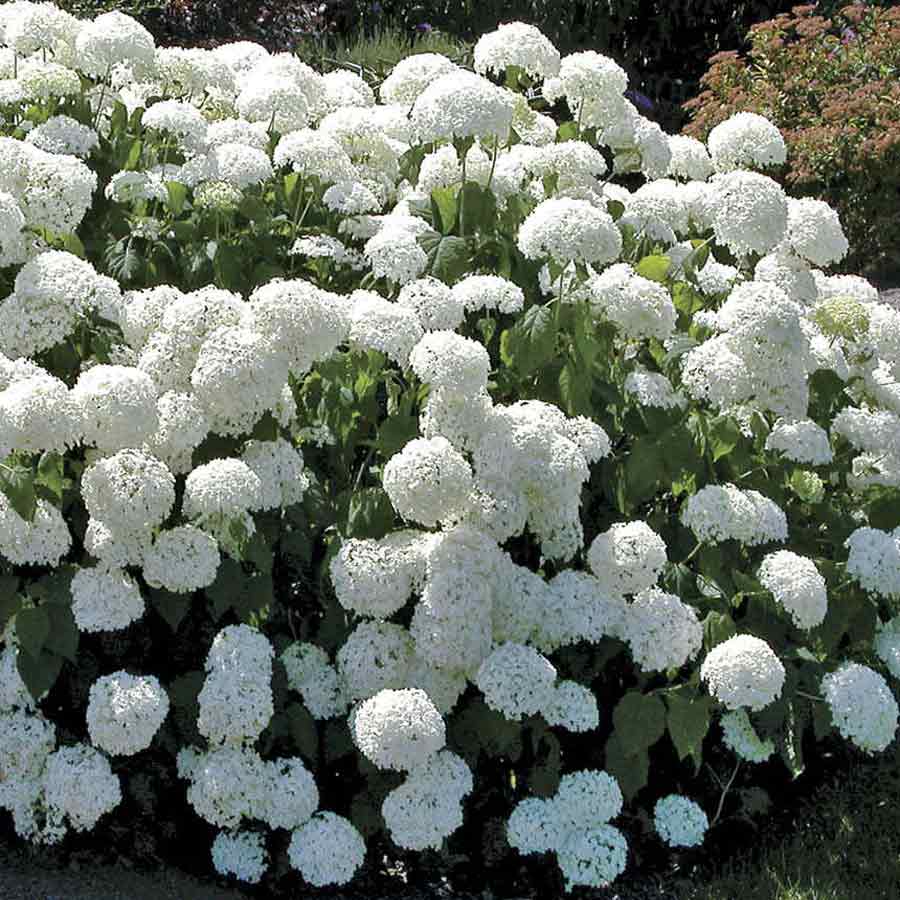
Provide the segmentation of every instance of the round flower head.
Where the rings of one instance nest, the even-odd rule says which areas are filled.
[[[440,76],[429,84],[416,99],[411,112],[412,126],[419,140],[424,143],[469,138],[506,140],[515,107],[512,93],[496,86],[480,75],[459,69]]]
[[[169,516],[175,501],[174,478],[166,466],[146,451],[127,449],[93,463],[84,472],[81,488],[83,500],[90,514],[115,532],[130,534],[149,530],[161,524]]]
[[[714,167],[706,148],[700,140],[682,135],[672,135],[669,139],[669,146],[672,155],[667,172],[668,175],[688,181],[704,181],[714,172]]]
[[[150,376],[138,369],[126,366],[100,364],[93,367],[80,375],[71,393],[71,399],[80,417],[84,442],[101,450],[112,451],[139,446],[151,437],[158,427],[157,398],[156,388]]]
[[[599,723],[599,711],[595,695],[590,689],[574,681],[562,680],[555,685],[550,705],[543,710],[543,715],[550,726],[561,727],[573,732],[586,732],[595,729]]]
[[[558,75],[560,67],[560,54],[550,41],[535,27],[518,21],[499,25],[497,30],[482,35],[474,46],[474,70],[483,76],[488,73],[501,74],[510,66],[515,66],[534,78],[545,78]]]
[[[786,232],[788,223],[788,207],[786,195],[779,184],[766,176],[753,172],[737,170],[723,175],[714,176],[711,183],[713,190],[711,199],[712,225],[716,240],[737,255],[753,252],[763,254],[771,250],[781,242]]]
[[[654,826],[661,839],[671,847],[693,847],[701,845],[709,824],[708,816],[697,803],[684,796],[672,794],[658,800],[654,808]]]
[[[556,819],[556,805],[549,799],[538,797],[526,797],[514,806],[506,825],[506,834],[509,845],[523,854],[542,853],[557,849],[560,841],[560,831]]]
[[[45,801],[51,815],[65,816],[72,827],[79,831],[92,829],[101,816],[118,805],[122,798],[119,777],[112,772],[109,762],[103,754],[86,744],[78,744],[59,748],[48,757],[44,777]]]
[[[56,566],[71,548],[71,537],[66,521],[58,508],[44,499],[38,499],[33,518],[29,521],[22,518],[12,506],[5,494],[0,493],[0,554],[15,566],[26,565],[43,565]]]
[[[42,372],[33,376],[21,378],[0,392],[0,455],[6,456],[12,451],[24,451],[30,453],[38,453],[48,449],[64,453],[67,446],[75,443],[79,428],[78,417],[69,399],[69,391],[63,382],[47,373]]]
[[[488,706],[500,712],[508,719],[519,720],[523,717],[533,715],[553,706],[553,691],[557,673],[555,668],[546,657],[533,648],[513,643],[506,643],[494,650],[480,666],[475,677],[476,686],[482,691]]]
[[[428,758],[444,746],[446,736],[443,718],[426,693],[419,689],[387,690],[381,691],[361,704],[351,715],[350,724],[354,741],[365,757],[378,767],[406,771],[412,770],[426,762]]]
[[[544,87],[544,96],[551,102],[561,96],[565,96],[571,110],[576,113],[583,104],[593,104],[603,106],[613,105],[616,100],[620,100],[626,89],[628,80],[625,71],[611,59],[593,51],[585,51],[570,54],[562,59],[558,77],[546,80]]]
[[[439,280],[430,276],[406,283],[400,291],[397,298],[398,303],[415,311],[422,326],[425,331],[454,330],[464,321],[465,309],[462,298]]]
[[[496,275],[470,275],[455,284],[452,289],[454,295],[458,297],[467,312],[481,309],[492,310],[507,314],[521,311],[524,306],[524,293],[521,288],[513,282]]]
[[[654,586],[667,561],[665,542],[643,521],[614,524],[609,530],[597,536],[588,550],[587,559],[589,566],[604,588],[615,595],[635,594],[647,588]]]
[[[97,679],[91,687],[86,717],[89,734],[94,745],[112,755],[132,755],[147,748],[168,714],[169,697],[154,676],[133,676],[123,670]]]
[[[563,775],[556,793],[550,802],[562,840],[565,833],[592,828],[606,823],[620,815],[623,805],[623,795],[615,778],[604,770],[582,770]]]
[[[519,249],[529,259],[551,259],[561,265],[571,262],[591,263],[599,266],[617,258],[622,249],[622,237],[611,217],[607,212],[592,205],[585,200],[562,199],[544,200],[529,215],[520,227],[517,242]]]
[[[782,165],[786,160],[787,152],[785,142],[778,128],[765,117],[749,112],[738,112],[712,129],[707,142],[714,167],[717,172],[728,172],[738,169],[758,169]]]
[[[660,671],[681,666],[699,652],[703,638],[703,628],[693,608],[681,602],[679,598],[656,587],[650,587],[638,594],[632,604],[626,608],[622,636],[631,648],[633,659],[643,671]]]
[[[827,432],[810,419],[796,421],[784,420],[777,421],[766,439],[765,449],[781,453],[785,457],[793,461],[817,466],[829,464],[834,458]]]
[[[361,348],[380,350],[404,368],[408,362],[410,352],[423,335],[423,330],[416,315],[412,310],[386,300],[376,294],[366,291],[357,291],[351,297],[349,339]]]
[[[458,396],[468,398],[486,389],[490,370],[490,357],[485,347],[479,342],[450,331],[429,331],[413,348],[409,357],[409,364],[418,378],[435,389],[446,389]]]
[[[660,373],[640,371],[633,371],[627,375],[624,384],[625,393],[631,395],[642,406],[666,409],[681,407],[685,402],[684,397],[675,391],[670,380]]]
[[[317,887],[333,884],[339,885],[348,883],[362,864],[365,856],[365,844],[363,838],[349,821],[331,812],[322,811],[317,813],[311,820],[293,832],[288,851],[288,856],[291,866],[299,871],[307,882]]]
[[[700,672],[701,680],[706,683],[711,694],[730,710],[746,708],[756,712],[780,697],[785,678],[785,668],[769,645],[765,641],[748,634],[738,634],[719,644],[708,653],[701,666]]]
[[[319,805],[319,793],[313,776],[300,758],[286,758],[265,763],[267,782],[267,793],[263,809],[258,816],[271,828],[293,829],[299,827],[310,819]]]
[[[428,85],[442,76],[457,71],[459,66],[443,55],[431,53],[422,53],[408,56],[398,62],[382,83],[379,90],[382,103],[391,104],[399,104],[408,110]]]
[[[117,630],[126,627],[144,614],[145,606],[139,586],[129,575],[120,569],[110,569],[102,566],[94,568],[79,568],[71,580],[72,610],[76,625],[82,631],[88,632]]]
[[[763,560],[758,573],[760,582],[788,612],[798,628],[809,629],[821,624],[827,612],[827,593],[825,581],[812,560],[799,556],[791,551],[781,550],[767,555]]]
[[[382,479],[384,488],[394,507],[403,518],[430,527],[440,522],[458,518],[466,509],[474,486],[471,468],[466,459],[443,436],[429,439],[415,439],[406,444],[402,451],[392,457],[384,467]]]
[[[327,654],[315,644],[299,642],[293,642],[282,654],[280,658],[286,672],[290,688],[301,694],[304,704],[315,719],[328,719],[346,712],[348,702],[344,694],[339,675],[330,662]]]
[[[232,875],[239,880],[252,884],[257,884],[268,869],[268,855],[266,851],[264,836],[258,832],[240,831],[232,833],[222,831],[217,834],[212,846],[211,853],[214,867],[219,874],[226,876]]]
[[[262,486],[262,499],[259,509],[272,509],[292,506],[300,501],[309,483],[304,471],[304,463],[301,451],[282,438],[272,441],[248,441],[241,458],[259,478]]]
[[[203,518],[219,516],[232,517],[258,509],[262,498],[262,486],[259,478],[245,462],[235,459],[216,459],[193,470],[186,479],[183,506],[183,514],[189,518]]]
[[[612,883],[626,868],[627,856],[627,841],[618,829],[609,825],[600,825],[587,830],[578,830],[570,833],[567,841],[557,852],[558,861],[568,890],[575,886],[605,887]]]
[[[75,41],[75,47],[79,68],[90,75],[106,77],[114,66],[126,62],[136,74],[150,70],[153,64],[155,55],[155,45],[152,35],[136,20],[118,11],[112,11],[100,15],[82,24]]]
[[[772,501],[756,491],[742,491],[732,484],[706,486],[689,498],[682,512],[682,522],[693,531],[700,542],[715,543],[731,539],[737,540],[749,546],[757,545],[773,541],[784,541],[787,537],[787,520],[783,511]]]
[[[822,680],[822,691],[830,710],[834,724],[843,737],[851,741],[864,752],[873,753],[883,751],[893,739],[898,726],[898,705],[883,676],[866,666],[846,661],[835,671],[824,676]]]
[[[92,129],[67,116],[59,115],[53,117],[30,131],[26,138],[27,142],[49,153],[73,155],[79,157],[87,157],[98,145],[98,134]]]
[[[413,641],[407,629],[394,623],[378,622],[363,622],[354,629],[338,652],[336,658],[337,668],[349,699],[354,700],[369,698],[384,689],[398,689],[404,686],[413,661],[414,649]]]
[[[151,546],[145,552],[143,558],[143,577],[151,587],[161,588],[174,593],[189,593],[209,586],[215,580],[221,557],[215,539],[198,528],[188,525],[162,531]]]
[[[823,267],[840,261],[847,253],[849,245],[836,212],[826,202],[810,198],[796,199],[790,198],[788,202],[788,220],[787,239],[796,254],[814,265]]]
[[[857,581],[863,589],[880,596],[893,599],[900,596],[900,537],[897,529],[893,534],[869,527],[860,527],[853,531],[844,544],[850,549],[847,564],[847,573]]]

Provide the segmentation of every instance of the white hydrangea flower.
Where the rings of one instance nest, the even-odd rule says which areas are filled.
[[[709,820],[703,809],[694,801],[681,795],[671,794],[657,801],[654,808],[654,826],[661,839],[671,847],[695,847],[701,845],[709,825]]]
[[[69,390],[61,380],[45,372],[18,379],[4,390],[0,390],[0,455],[5,456],[14,451],[37,453],[47,450],[65,452],[67,446],[75,445],[80,427],[79,417],[70,399]]]
[[[707,140],[710,155],[716,172],[728,172],[738,169],[764,168],[782,165],[787,159],[787,148],[781,133],[773,123],[764,117],[751,112],[738,112],[712,129]]]
[[[154,676],[134,676],[122,670],[110,675],[100,677],[91,686],[86,717],[88,732],[94,745],[112,755],[132,755],[146,749],[161,726],[169,711],[169,700],[168,695]]]
[[[633,396],[641,406],[654,407],[663,409],[682,408],[686,403],[686,399],[678,392],[674,388],[670,380],[664,374],[645,371],[636,370],[631,372],[625,377],[624,388],[625,393]]]
[[[785,549],[767,555],[763,559],[758,575],[760,582],[788,612],[798,628],[807,629],[817,627],[824,619],[828,609],[826,582],[812,561]]]
[[[259,509],[262,501],[262,485],[256,473],[242,460],[230,458],[213,460],[193,470],[186,479],[183,503],[183,514],[188,518],[196,518],[202,521],[218,517],[230,518]]]
[[[813,303],[818,295],[814,278],[806,262],[782,244],[760,259],[754,268],[754,280],[773,283],[784,291],[792,300],[805,305]]]
[[[472,138],[506,140],[514,110],[514,94],[496,86],[480,75],[455,68],[431,81],[416,97],[411,110],[412,127],[420,142],[427,143],[445,140]]]
[[[558,861],[569,892],[573,886],[607,887],[626,869],[628,845],[624,835],[612,825],[600,825],[584,830],[577,830],[571,833],[567,841],[557,852]]]
[[[884,678],[878,673],[866,666],[846,661],[836,670],[825,675],[822,680],[822,690],[832,715],[833,722],[842,736],[867,753],[882,752],[893,740],[898,726],[898,705]]]
[[[448,521],[459,517],[466,509],[474,486],[471,467],[465,458],[443,436],[429,439],[415,439],[407,443],[401,452],[393,456],[384,467],[382,478],[384,488],[394,507],[403,518],[430,527],[441,521]]]
[[[345,694],[338,672],[330,662],[324,650],[312,643],[294,642],[287,647],[279,657],[286,671],[290,688],[301,694],[304,703],[314,719],[327,719],[345,713],[349,702]]]
[[[761,763],[770,758],[775,751],[775,746],[772,740],[768,739],[764,741],[760,739],[753,726],[745,709],[739,709],[727,713],[723,715],[720,722],[723,732],[723,741],[733,752],[743,760],[755,763]]]
[[[847,573],[857,581],[863,589],[882,597],[893,598],[900,596],[900,528],[890,533],[866,526],[855,529],[844,543],[849,549],[847,564]]]
[[[791,197],[788,201],[788,218],[787,239],[797,254],[817,266],[826,266],[840,261],[849,250],[849,243],[843,231],[837,212],[824,201],[810,198],[795,199]]]
[[[232,833],[220,831],[214,840],[211,851],[213,864],[217,872],[224,876],[232,875],[239,880],[252,884],[257,884],[268,869],[268,856],[263,835],[257,832],[239,831]]]
[[[693,531],[699,541],[706,543],[717,543],[724,540],[733,539],[750,546],[776,541],[784,541],[787,537],[787,522],[785,514],[772,500],[753,490],[742,491],[732,484],[716,485],[711,483],[689,497],[682,511],[682,522]]]
[[[88,632],[117,630],[126,627],[141,617],[145,610],[145,604],[138,584],[123,570],[101,566],[94,568],[79,568],[71,580],[72,610],[76,625],[82,631]]]
[[[56,115],[31,130],[24,139],[30,144],[48,153],[86,157],[99,145],[99,137],[95,130],[66,115]]]
[[[155,57],[155,42],[149,31],[133,18],[117,11],[100,14],[82,25],[75,40],[75,48],[80,69],[91,75],[105,77],[116,64],[128,63],[134,73],[139,74],[152,68]]]
[[[670,336],[675,329],[677,312],[668,291],[664,285],[638,275],[627,263],[616,263],[599,275],[593,275],[588,279],[587,288],[592,307],[597,315],[604,317],[616,325],[623,337],[633,340],[640,340],[651,337],[664,340]]]
[[[407,771],[412,770],[426,762],[429,757],[444,746],[446,736],[443,718],[426,693],[419,689],[385,689],[366,700],[350,716],[350,726],[354,741],[362,754],[378,767]]]
[[[761,710],[780,696],[785,680],[785,668],[767,642],[748,634],[738,634],[719,644],[708,653],[700,667],[700,676],[712,695],[730,710],[745,708],[755,711]]]
[[[712,189],[710,204],[713,230],[717,241],[726,246],[738,256],[751,252],[763,254],[775,248],[782,240],[786,232],[788,223],[788,205],[786,196],[780,185],[772,179],[758,173],[741,170],[735,170],[723,175],[714,175],[710,182]]]
[[[894,677],[900,680],[900,615],[893,618],[886,623],[879,621],[877,632],[873,644],[874,651]]]
[[[175,137],[180,148],[186,153],[196,153],[204,148],[206,140],[207,123],[201,112],[192,104],[177,100],[160,100],[145,110],[142,119],[142,127],[164,133],[166,137]]]
[[[457,70],[458,66],[445,56],[433,53],[422,53],[408,56],[398,62],[392,69],[380,86],[379,93],[382,102],[388,104],[400,104],[408,110],[428,85],[442,76]]]
[[[703,638],[703,628],[694,609],[682,602],[679,598],[656,587],[650,587],[640,592],[626,609],[621,637],[629,644],[635,662],[643,671],[660,671],[681,666],[699,652]]]
[[[500,276],[488,274],[482,275],[470,275],[457,282],[452,289],[454,295],[458,297],[467,312],[481,309],[494,310],[506,314],[520,312],[524,306],[524,293],[518,285]]]
[[[398,689],[404,686],[413,659],[414,645],[409,631],[398,624],[381,622],[363,622],[355,628],[337,653],[336,662],[348,698],[353,701],[371,697],[383,689]]]
[[[551,259],[561,265],[571,262],[591,263],[599,266],[613,260],[621,253],[622,237],[611,217],[605,210],[596,207],[584,200],[560,198],[545,200],[534,209],[520,226],[517,242],[520,251],[529,259]]]
[[[487,705],[500,712],[508,719],[517,720],[538,713],[554,705],[554,689],[557,673],[551,662],[534,648],[509,642],[495,649],[480,666],[475,677],[475,685],[483,692]]]
[[[667,175],[689,181],[704,181],[714,172],[714,167],[708,151],[702,142],[694,138],[682,135],[673,135],[668,138],[672,156],[667,171]]]
[[[309,484],[308,478],[304,472],[304,463],[301,451],[282,438],[272,441],[248,441],[241,458],[257,476],[261,482],[262,498],[259,508],[265,510],[292,506],[300,501]]]
[[[482,35],[476,43],[473,51],[475,71],[482,75],[489,73],[502,74],[509,66],[515,66],[534,78],[545,78],[558,75],[560,67],[560,54],[550,41],[534,26],[518,21],[499,25],[495,31]]]
[[[429,276],[406,283],[401,289],[397,298],[398,303],[413,310],[417,315],[424,330],[429,332],[443,330],[452,331],[461,325],[465,317],[465,305],[462,296],[452,290],[434,277]]]
[[[827,465],[833,461],[833,453],[827,432],[810,419],[796,421],[780,420],[776,422],[766,440],[765,449],[780,453],[792,461],[814,465]]]
[[[331,812],[320,811],[308,822],[293,832],[288,851],[288,856],[291,866],[299,871],[306,881],[316,887],[332,884],[340,885],[348,883],[362,864],[365,856],[365,841],[350,821]]]
[[[201,818],[220,828],[235,829],[244,818],[254,818],[266,807],[269,781],[265,764],[257,752],[246,747],[225,745],[202,754],[181,752],[178,758],[179,776],[190,780],[186,798]]]
[[[234,746],[257,739],[269,722],[274,711],[271,687],[273,649],[267,638],[255,629],[244,624],[223,628],[214,640],[206,660],[206,679],[198,697],[199,711],[197,723],[198,731],[213,744]]]
[[[618,596],[637,593],[655,585],[667,561],[666,547],[664,542],[644,521],[617,523],[595,538],[587,552],[588,565],[601,584],[603,589]]]
[[[93,367],[80,375],[71,393],[71,399],[80,417],[84,442],[105,451],[115,451],[138,446],[150,438],[158,428],[157,391],[152,379],[139,369],[125,366],[100,364]]]
[[[78,744],[59,748],[48,757],[44,777],[45,802],[50,813],[66,817],[72,828],[79,831],[91,829],[102,815],[116,807],[122,799],[119,777],[112,772],[109,762],[103,754],[86,744]]]
[[[469,402],[472,396],[486,389],[491,366],[489,354],[481,343],[450,331],[441,330],[428,332],[415,345],[409,355],[409,365],[420,380],[435,389],[446,389]]]
[[[388,301],[374,293],[360,290],[351,295],[349,339],[361,348],[380,350],[404,368],[407,364],[411,350],[422,337],[424,332],[416,314],[409,308]]]
[[[0,492],[0,554],[15,566],[28,565],[38,565],[57,566],[63,556],[67,554],[71,546],[71,534],[60,510],[44,499],[38,499],[32,520],[28,521],[22,518],[11,505],[6,495]]]
[[[264,762],[267,783],[263,809],[256,814],[271,828],[281,828],[290,830],[301,826],[312,817],[319,805],[319,793],[313,776],[301,759],[297,757]]]
[[[189,593],[209,586],[214,582],[221,559],[217,543],[213,537],[189,524],[161,531],[143,556],[143,577],[151,587],[163,588],[174,593]]]

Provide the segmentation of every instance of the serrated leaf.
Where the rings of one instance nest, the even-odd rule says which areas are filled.
[[[478,231],[491,233],[494,229],[497,212],[496,202],[493,192],[484,188],[472,181],[467,181],[461,193],[460,206],[465,218],[462,224],[466,234]]]
[[[702,745],[709,728],[710,714],[712,699],[706,696],[692,696],[672,692],[665,697],[668,710],[666,722],[669,734],[681,761],[689,756],[694,760],[695,771],[699,772],[702,762]]]
[[[463,238],[451,235],[438,236],[426,235],[419,240],[428,255],[428,271],[433,275],[450,286],[469,271],[471,260],[468,242]]]
[[[175,593],[160,589],[150,589],[149,594],[152,605],[172,630],[176,633],[191,604],[191,595]]]
[[[188,189],[184,184],[176,181],[167,181],[165,184],[168,196],[168,205],[173,214],[177,216],[183,212],[187,201]]]
[[[300,753],[308,763],[315,764],[318,758],[319,744],[318,728],[315,720],[306,708],[296,703],[292,703],[287,706],[286,713],[291,737]]]
[[[522,375],[528,375],[536,370],[552,357],[556,344],[556,330],[553,309],[549,306],[535,305],[528,309],[513,327],[504,331],[501,337],[501,357],[506,364]]]
[[[20,645],[23,649],[36,658],[44,646],[49,633],[50,623],[47,612],[41,606],[23,609],[17,614],[15,622],[16,635]]]
[[[743,436],[736,422],[728,416],[719,416],[711,421],[707,434],[708,443],[715,461],[731,453],[740,441]]]
[[[35,485],[40,486],[57,504],[61,504],[66,483],[64,471],[64,459],[60,454],[54,451],[45,451],[39,459],[36,474]]]
[[[380,538],[393,529],[395,513],[389,498],[381,487],[370,487],[354,491],[350,499],[347,521],[345,529],[347,536],[358,538]]]
[[[630,691],[623,696],[613,711],[614,732],[625,747],[631,748],[631,752],[648,748],[661,738],[666,729],[666,711],[664,703],[658,696],[643,694],[638,691]]]
[[[734,623],[730,616],[712,610],[703,620],[704,640],[704,646],[707,651],[734,636],[737,631]]]
[[[458,186],[435,188],[431,193],[432,215],[434,225],[445,235],[452,234],[456,225],[459,191]]]

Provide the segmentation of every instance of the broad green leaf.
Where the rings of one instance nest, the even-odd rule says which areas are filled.
[[[143,146],[140,139],[135,139],[130,146],[122,168],[127,171],[138,170]]]
[[[605,749],[605,768],[616,780],[625,799],[629,801],[648,783],[649,763],[649,757],[646,748],[634,748],[627,745],[617,733],[613,733],[607,742]]]
[[[735,421],[727,416],[718,416],[710,422],[708,433],[709,446],[715,461],[729,454],[735,448],[742,438],[741,430]]]
[[[319,746],[318,728],[316,722],[306,708],[298,703],[292,703],[287,706],[286,713],[291,737],[302,757],[310,764],[315,764],[318,758]]]
[[[737,633],[736,627],[730,616],[712,610],[703,620],[704,638],[704,647],[708,651],[732,637]]]
[[[578,125],[573,121],[568,121],[559,125],[557,131],[557,143],[568,141],[577,140],[578,138]]]
[[[450,286],[468,272],[471,262],[470,250],[467,241],[463,238],[451,235],[435,237],[433,235],[421,237],[420,242],[428,255],[429,272]]]
[[[177,216],[183,212],[187,201],[188,188],[180,182],[173,181],[169,181],[165,183],[168,195],[168,205],[173,214]]]
[[[24,608],[17,614],[15,622],[16,635],[21,647],[36,659],[45,645],[50,629],[50,622],[46,610],[41,607]]]
[[[702,745],[708,731],[712,701],[709,697],[692,695],[685,693],[672,692],[666,695],[666,702],[668,707],[667,726],[669,734],[681,760],[689,756],[694,760],[695,771],[699,772],[702,762]]]
[[[588,373],[578,368],[570,359],[562,369],[559,378],[560,396],[562,400],[567,414],[571,416],[589,416],[593,410],[591,398],[591,380]]]
[[[492,192],[471,181],[467,181],[463,189],[463,196],[460,201],[460,208],[463,208],[465,218],[464,225],[466,235],[475,231],[490,233],[494,231],[497,213],[496,201]]]
[[[45,648],[74,663],[76,662],[79,639],[79,631],[76,625],[72,611],[70,607],[56,604],[49,604],[44,607],[48,615],[50,626],[49,633],[44,643]]]
[[[621,201],[615,200],[607,200],[607,210],[615,222],[625,213],[625,206]]]
[[[346,529],[347,536],[358,538],[380,538],[393,529],[395,518],[395,511],[385,491],[379,487],[368,487],[353,492],[350,501]]]
[[[37,507],[37,497],[34,486],[35,472],[19,462],[8,461],[0,465],[0,490],[6,497],[14,511],[27,522],[32,521]]]
[[[16,576],[0,576],[0,633],[4,629],[8,621],[21,610],[22,598],[18,592],[19,580]]]
[[[556,793],[561,779],[561,747],[559,739],[550,731],[545,731],[540,737],[534,750],[535,761],[526,776],[525,782],[531,793],[543,797],[549,797]]]
[[[643,277],[657,282],[664,283],[667,277],[671,263],[670,257],[661,255],[653,255],[642,258],[635,268],[636,273]]]
[[[556,331],[554,313],[551,306],[535,305],[528,309],[513,327],[505,331],[501,337],[501,356],[504,362],[521,375],[527,375],[533,372],[552,357],[556,346]]]
[[[169,626],[176,633],[182,621],[189,610],[191,603],[191,595],[175,593],[160,589],[150,589],[148,594],[154,608]]]
[[[66,483],[64,471],[64,459],[60,454],[54,451],[46,451],[40,458],[38,463],[35,481],[36,485],[45,489],[44,493],[49,494],[48,499],[52,499],[57,505],[61,504]]]
[[[450,235],[455,231],[458,207],[458,198],[459,190],[458,186],[435,188],[431,193],[432,213],[435,227],[439,229],[443,235]]]
[[[35,701],[39,701],[54,685],[62,667],[63,659],[56,654],[45,650],[34,656],[20,648],[16,658],[18,672],[30,694]]]
[[[661,738],[666,728],[666,711],[664,703],[658,696],[645,694],[638,691],[630,691],[624,695],[615,708],[612,716],[615,734],[624,746],[634,751],[648,748]]]
[[[223,287],[230,290],[241,290],[245,282],[245,263],[241,255],[234,247],[227,244],[220,244],[217,248],[213,262],[214,271],[218,282]]]

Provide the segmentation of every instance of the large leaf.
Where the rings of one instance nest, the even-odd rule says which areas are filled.
[[[309,764],[315,764],[318,758],[319,746],[318,728],[316,722],[305,707],[297,703],[292,703],[287,706],[286,712],[291,737],[300,753]]]
[[[60,672],[64,660],[56,654],[46,650],[41,651],[37,656],[33,656],[23,649],[19,649],[16,659],[18,672],[23,682],[34,700],[39,701],[53,686]]]
[[[57,604],[49,604],[44,607],[48,616],[50,626],[48,635],[44,643],[45,648],[72,662],[76,662],[79,639],[79,631],[76,625],[72,611],[70,607]]]
[[[28,522],[32,521],[36,510],[37,500],[34,482],[35,474],[33,470],[17,462],[9,461],[0,465],[0,490],[6,497],[14,511],[22,518]]]
[[[389,498],[381,487],[370,487],[354,491],[350,499],[346,528],[346,533],[349,537],[362,538],[380,538],[393,529],[395,513]]]
[[[553,356],[556,343],[556,327],[552,306],[535,305],[528,309],[513,327],[503,332],[501,339],[501,357],[504,363],[521,375],[528,375],[540,367]]]
[[[661,255],[653,255],[642,258],[635,268],[636,273],[645,278],[662,283],[665,282],[670,268],[671,262],[669,257]]]
[[[50,631],[50,621],[46,610],[41,607],[32,607],[21,610],[17,615],[15,622],[16,635],[21,647],[36,659],[44,646]]]
[[[469,246],[465,239],[457,236],[449,235],[425,235],[419,240],[428,255],[428,271],[433,275],[448,284],[452,284],[468,272],[471,264],[471,258]]]
[[[661,738],[666,728],[666,711],[664,703],[658,696],[642,694],[638,691],[630,691],[624,695],[615,708],[612,715],[615,734],[625,747],[632,752],[648,748]]]
[[[605,769],[615,777],[625,799],[629,801],[647,784],[649,769],[649,757],[646,748],[633,748],[626,744],[616,732],[607,741],[605,752]]]
[[[190,608],[191,600],[191,594],[179,594],[160,589],[150,589],[149,594],[152,605],[173,631],[177,631],[182,621]]]
[[[681,761],[690,756],[693,760],[698,773],[702,763],[702,745],[709,728],[712,701],[710,697],[693,695],[686,693],[672,692],[665,697],[668,708],[667,726],[670,737]]]
[[[440,230],[443,235],[450,235],[455,230],[458,206],[458,187],[454,186],[433,189],[431,196],[433,225]]]

